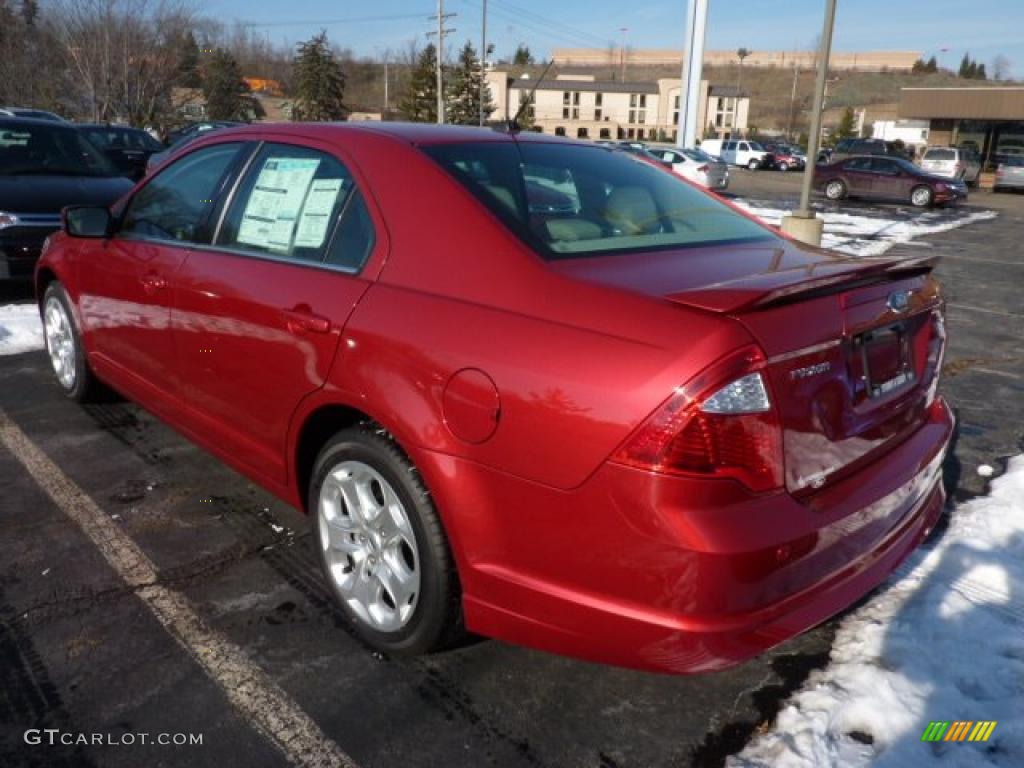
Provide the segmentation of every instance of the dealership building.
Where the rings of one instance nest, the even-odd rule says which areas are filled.
[[[948,88],[902,88],[898,112],[902,120],[928,121],[928,144],[934,146],[965,146],[974,148],[990,165],[1007,156],[1024,156],[1024,87],[952,87]]]

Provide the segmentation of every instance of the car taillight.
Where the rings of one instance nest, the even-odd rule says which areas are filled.
[[[666,474],[729,478],[737,480],[756,493],[779,489],[783,483],[783,454],[781,429],[776,409],[772,405],[764,376],[765,359],[758,347],[748,347],[710,367],[674,393],[641,425],[611,459],[615,462]]]

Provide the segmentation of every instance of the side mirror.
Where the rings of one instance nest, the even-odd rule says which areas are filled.
[[[110,235],[112,220],[110,212],[106,207],[81,205],[83,206],[70,206],[63,209],[62,214],[62,230],[71,237],[90,238],[104,238]]]

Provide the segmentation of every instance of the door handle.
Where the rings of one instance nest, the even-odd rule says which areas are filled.
[[[156,273],[149,273],[140,278],[143,289],[148,295],[152,295],[159,291],[164,290],[167,286],[167,281],[160,275]]]
[[[331,329],[331,324],[328,318],[315,314],[307,308],[302,307],[291,310],[282,310],[286,326],[290,332],[298,334],[303,332],[322,333],[328,333]]]

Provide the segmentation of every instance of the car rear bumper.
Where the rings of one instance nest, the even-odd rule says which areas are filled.
[[[926,423],[881,460],[801,503],[786,493],[756,498],[732,483],[671,478],[608,463],[578,489],[566,492],[543,487],[448,456],[428,458],[423,469],[452,537],[462,581],[467,626],[473,631],[512,642],[594,661],[663,672],[688,673],[718,670],[740,663],[837,614],[882,582],[933,528],[945,503],[940,471],[952,432],[953,417],[943,401],[937,400]]]

